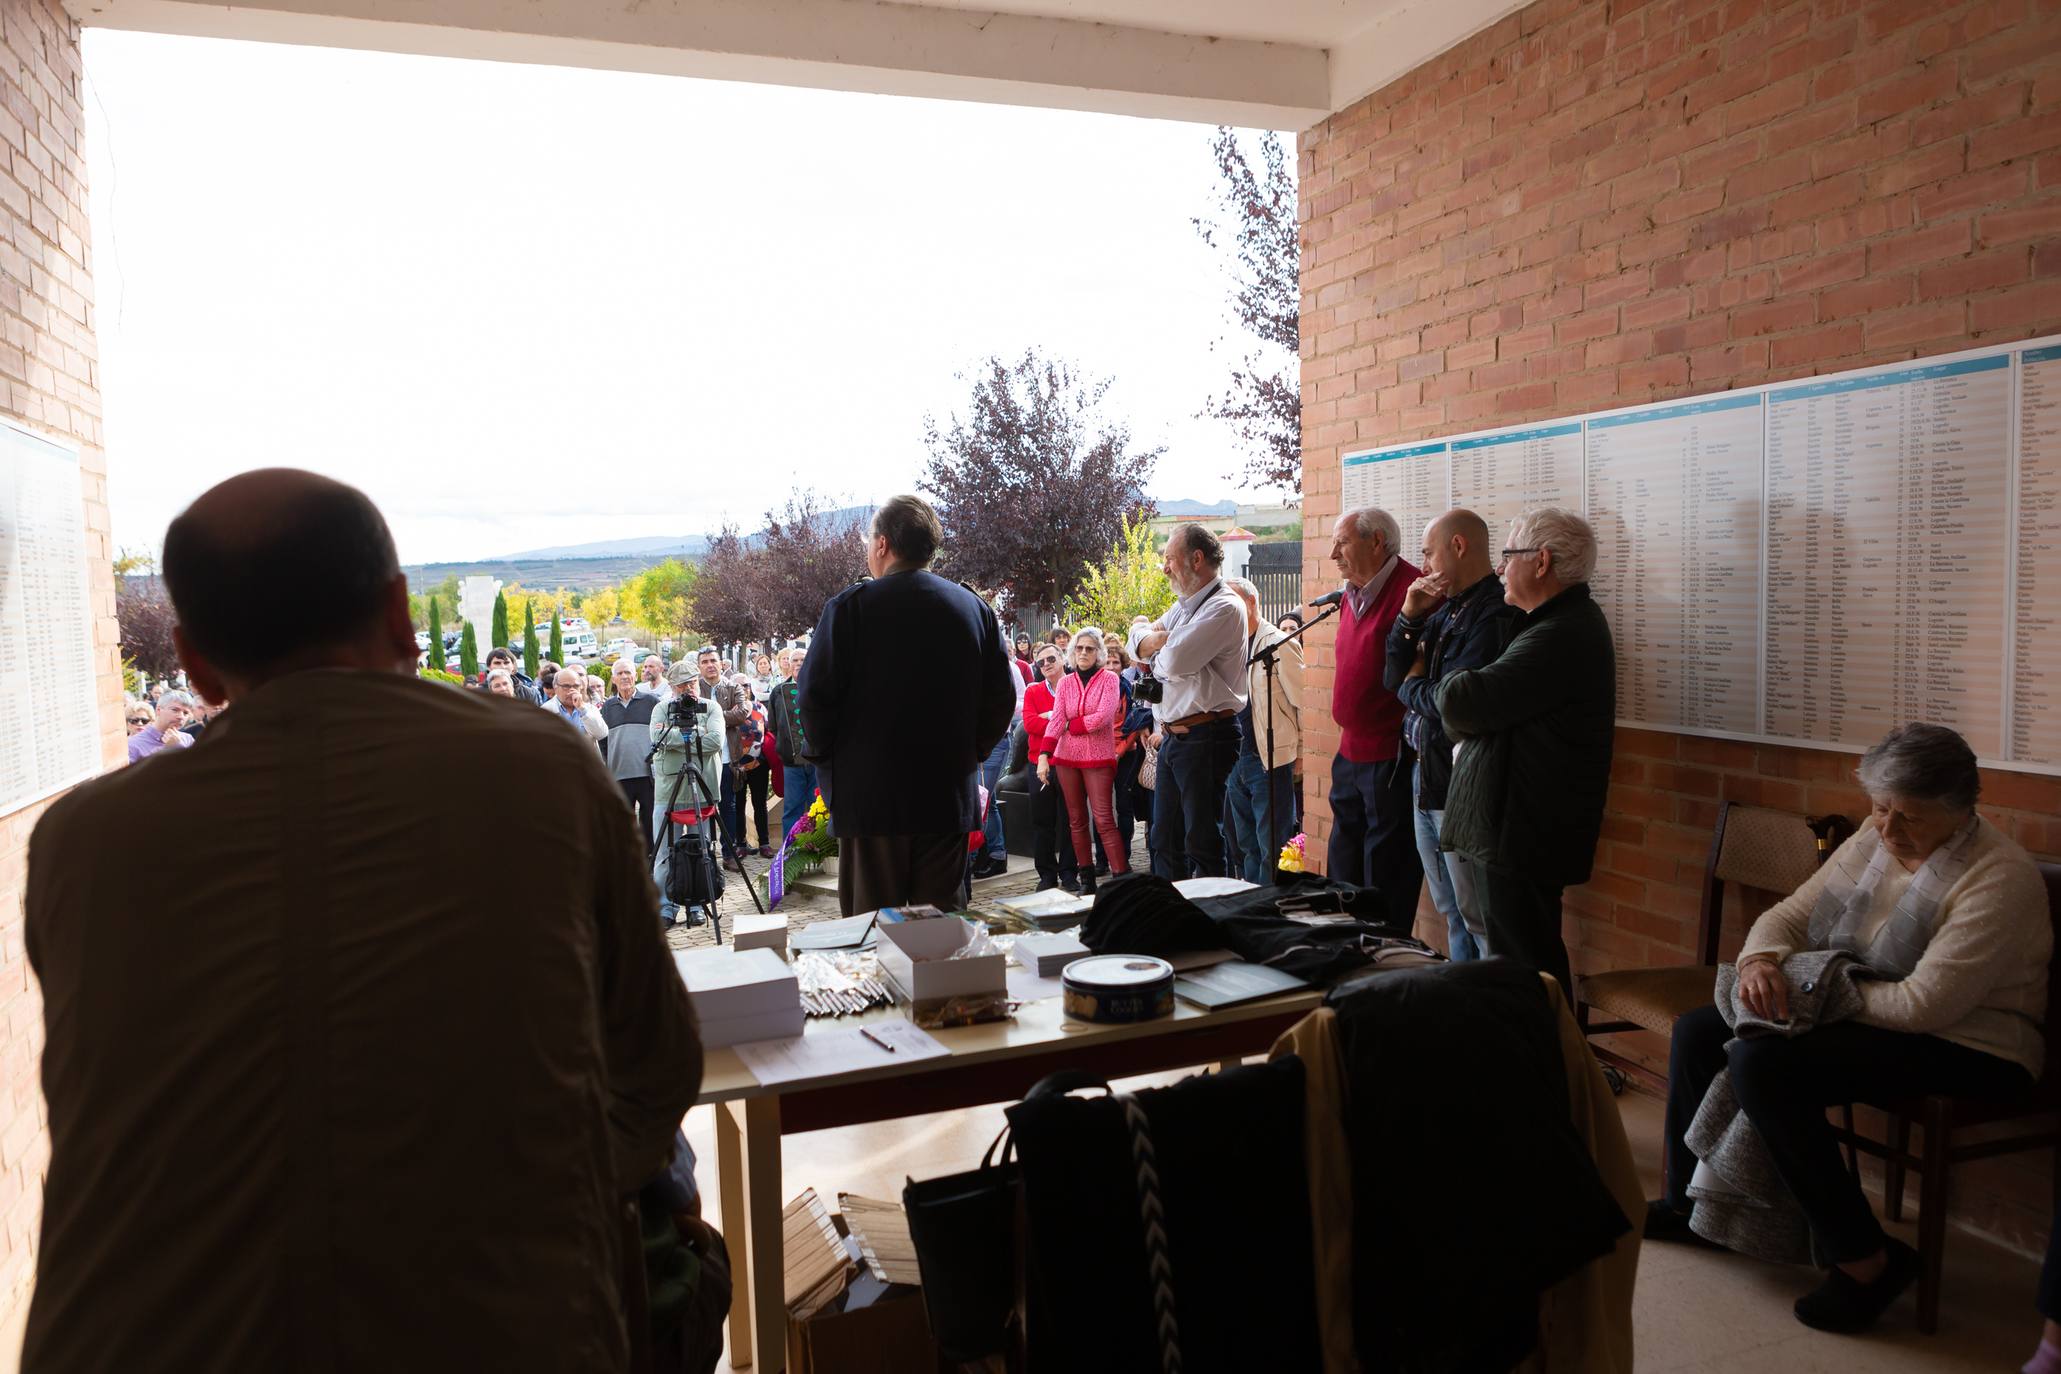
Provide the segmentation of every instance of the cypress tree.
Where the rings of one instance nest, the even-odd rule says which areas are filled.
[[[504,593],[497,591],[491,617],[491,643],[489,647],[504,647],[510,643],[507,605]]]
[[[525,674],[534,681],[539,671],[539,654],[535,628],[533,606],[526,601],[525,610],[525,626],[523,642],[523,658]]]
[[[428,637],[429,641],[427,666],[438,671],[445,671],[446,662],[442,639],[440,599],[432,592],[430,599],[428,618]]]
[[[549,656],[551,661],[562,666],[564,662],[564,645],[562,629],[558,612],[554,609],[549,639]]]
[[[469,685],[478,679],[479,667],[476,631],[472,622],[468,620],[462,624],[459,650],[460,658],[460,674]]]

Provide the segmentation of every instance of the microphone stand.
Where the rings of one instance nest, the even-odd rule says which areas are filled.
[[[1245,663],[1248,668],[1257,663],[1264,663],[1266,686],[1265,734],[1266,745],[1263,763],[1263,785],[1268,789],[1269,807],[1269,855],[1277,867],[1273,870],[1277,875],[1281,845],[1279,834],[1281,819],[1271,791],[1271,776],[1274,747],[1274,689],[1277,657],[1283,648],[1299,639],[1316,625],[1339,613],[1343,603],[1342,595],[1322,612],[1279,640],[1256,650]]]

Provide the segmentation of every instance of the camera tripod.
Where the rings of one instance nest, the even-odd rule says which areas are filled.
[[[689,734],[686,763],[676,778],[665,805],[664,820],[660,828],[660,844],[670,843],[667,832],[678,823],[671,818],[680,800],[683,785],[691,780],[695,795],[689,799],[694,805],[707,807],[714,815],[719,846],[734,855],[738,873],[759,915],[765,915],[766,911],[750,875],[745,868],[743,850],[731,832],[719,798],[710,796],[708,785],[701,775],[699,766],[708,750],[696,731]],[[717,853],[710,852],[703,855],[702,862],[711,870],[698,876],[700,889],[707,893],[706,900],[700,904],[707,914],[716,943],[722,943],[718,894],[721,882]],[[668,720],[654,743],[653,755],[663,746],[664,736],[677,727]],[[670,885],[674,856],[668,853],[668,881]]]

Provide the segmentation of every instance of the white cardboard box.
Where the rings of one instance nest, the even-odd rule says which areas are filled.
[[[788,938],[788,924],[785,916],[775,913],[766,915],[740,914],[731,917],[730,936],[732,948],[739,951],[757,948],[770,948],[785,958]]]
[[[1006,994],[1005,958],[999,953],[952,959],[950,955],[974,939],[975,931],[963,920],[950,916],[879,925],[878,957],[882,971],[910,1001],[983,993]]]

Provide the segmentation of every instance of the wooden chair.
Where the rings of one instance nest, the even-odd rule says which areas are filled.
[[[1699,962],[1693,965],[1613,971],[1580,977],[1576,1019],[1586,1037],[1644,1029],[1668,1038],[1678,1017],[1712,1002],[1726,886],[1732,883],[1786,896],[1803,883],[1854,827],[1844,816],[1808,818],[1779,810],[1726,802],[1720,808],[1708,861],[1695,944]],[[1665,1093],[1666,1076],[1610,1049],[1592,1046],[1599,1060],[1619,1074],[1632,1074]]]
[[[1875,1142],[1855,1129],[1850,1105],[1834,1133],[1847,1148],[1885,1160],[1884,1212],[1890,1221],[1902,1220],[1906,1173],[1914,1166],[1920,1173],[1918,1324],[1922,1333],[1933,1334],[1937,1329],[1951,1169],[1961,1162],[2044,1148],[2054,1150],[2056,1200],[2061,1204],[2061,1009],[2056,1005],[2061,988],[2061,863],[2041,862],[2050,915],[2057,932],[2056,949],[2048,969],[2048,1006],[2044,1024],[2047,1048],[2044,1078],[2023,1098],[2014,1102],[1988,1102],[1937,1094],[1899,1101],[1866,1103],[1887,1113],[1888,1142]],[[1969,1142],[1964,1133],[1979,1128],[2002,1129],[2006,1134]],[[1911,1128],[1915,1121],[1923,1131],[1922,1150],[1910,1148]]]

